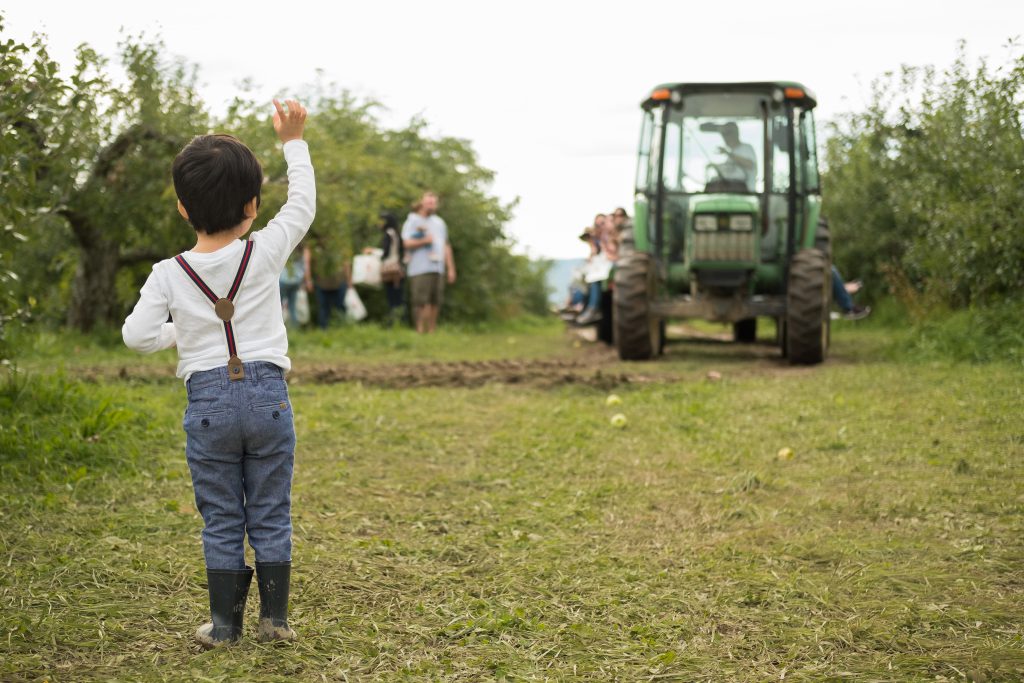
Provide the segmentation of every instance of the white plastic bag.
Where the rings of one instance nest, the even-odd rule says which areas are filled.
[[[309,302],[307,292],[301,285],[296,295],[296,303],[295,307],[297,320],[300,325],[305,325],[309,323],[310,315]]]
[[[602,254],[596,254],[585,266],[585,279],[586,283],[591,283],[603,281],[609,278],[613,263]]]
[[[353,283],[377,287],[381,286],[381,254],[379,249],[375,249],[374,253],[366,254],[361,254],[354,256],[352,272],[353,278]]]
[[[346,316],[350,319],[357,322],[367,318],[367,311],[354,286],[349,286],[345,296],[345,302]]]

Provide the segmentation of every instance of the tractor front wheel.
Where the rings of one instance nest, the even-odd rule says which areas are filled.
[[[620,358],[624,360],[648,360],[662,351],[662,321],[651,314],[650,306],[655,294],[655,266],[649,254],[642,252],[630,252],[620,258],[616,268],[613,306],[615,342]]]
[[[787,296],[787,309],[784,340],[786,355],[792,364],[816,364],[822,362],[826,356],[829,338],[829,320],[830,266],[828,256],[818,249],[811,248],[802,250],[795,254],[790,265]]]

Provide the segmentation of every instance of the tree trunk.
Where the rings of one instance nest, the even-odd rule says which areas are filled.
[[[70,326],[83,332],[89,332],[97,325],[120,323],[116,292],[116,278],[119,262],[117,245],[99,244],[81,248],[79,260],[73,284],[68,320]]]
[[[117,272],[122,265],[151,257],[148,252],[140,250],[122,256],[120,242],[95,223],[95,213],[82,210],[82,202],[89,202],[87,188],[110,183],[118,162],[144,140],[165,140],[170,150],[175,148],[175,141],[162,135],[147,125],[136,124],[119,134],[111,144],[100,152],[83,188],[73,191],[61,213],[67,220],[75,237],[79,251],[79,259],[73,284],[68,319],[69,326],[87,333],[98,325],[120,325],[122,312],[117,301],[116,286]]]
[[[68,320],[69,326],[83,332],[90,332],[98,325],[121,323],[116,293],[116,277],[120,263],[120,246],[115,242],[104,238],[103,231],[96,229],[85,215],[65,209],[64,214],[68,220],[79,247],[79,257],[72,288]]]

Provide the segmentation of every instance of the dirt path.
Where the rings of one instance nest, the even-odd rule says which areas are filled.
[[[594,341],[592,329],[568,329],[567,335],[574,349],[568,357],[494,359],[470,361],[425,361],[384,362],[380,358],[365,362],[295,359],[288,381],[297,384],[331,384],[348,382],[393,389],[428,387],[456,387],[471,388],[491,384],[519,385],[542,388],[577,385],[606,389],[627,384],[665,383],[703,378],[719,379],[726,375],[800,374],[814,369],[788,366],[773,343],[735,345],[728,334],[713,334],[684,326],[672,326],[664,356],[650,363],[622,363],[613,348]],[[112,364],[74,367],[72,373],[88,381],[165,381],[175,375],[173,365]],[[843,362],[833,357],[828,363]]]
[[[587,360],[499,360],[468,362],[441,362],[402,364],[385,366],[349,365],[332,365],[308,366],[294,371],[292,381],[321,383],[354,382],[391,388],[407,388],[441,386],[452,387],[476,387],[491,383],[530,385],[541,388],[576,384],[607,388],[623,384],[665,381],[666,377],[637,373],[611,372]]]
[[[583,385],[606,389],[624,384],[662,382],[675,379],[663,372],[655,374],[620,371],[603,367],[590,353],[581,358],[573,359],[502,360],[381,364],[327,363],[310,364],[297,362],[288,376],[291,383],[332,384],[346,382],[358,382],[366,385],[397,389],[427,387],[477,387],[492,383],[521,385],[545,388],[569,385]],[[75,374],[89,381],[127,380],[142,381],[164,380],[174,376],[173,368],[123,365],[82,367],[75,370]]]

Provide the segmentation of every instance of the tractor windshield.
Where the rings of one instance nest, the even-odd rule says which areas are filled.
[[[667,192],[702,193],[761,193],[764,189],[764,165],[765,134],[763,96],[749,93],[714,93],[684,95],[681,108],[670,104],[664,127],[648,126],[645,131],[650,131],[649,176],[650,186],[656,185],[658,168],[660,163],[664,188]],[[664,136],[663,160],[658,158],[661,145],[659,133]],[[660,117],[661,111],[651,112]]]

